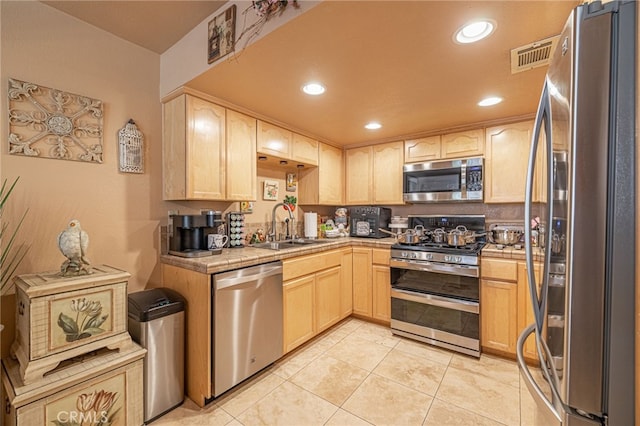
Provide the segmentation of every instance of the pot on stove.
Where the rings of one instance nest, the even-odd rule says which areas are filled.
[[[447,245],[455,247],[460,247],[466,245],[467,231],[466,227],[461,225],[450,231],[447,235]]]
[[[431,232],[433,242],[436,243],[440,244],[444,243],[446,238],[446,234],[443,228],[438,228],[434,230]]]

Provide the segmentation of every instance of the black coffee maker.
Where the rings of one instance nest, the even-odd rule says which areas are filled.
[[[208,256],[212,254],[208,247],[208,235],[218,233],[219,228],[223,229],[224,220],[222,220],[222,213],[217,211],[207,210],[198,215],[170,215],[168,227],[169,247],[169,254],[185,257],[195,257]]]

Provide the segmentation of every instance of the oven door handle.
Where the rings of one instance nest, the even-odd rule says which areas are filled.
[[[391,297],[393,298],[410,301],[418,303],[425,304],[472,313],[479,314],[479,303],[475,302],[448,298],[431,294],[417,293],[399,289],[391,288]]]
[[[403,260],[391,258],[390,261],[390,267],[395,268],[429,272],[433,272],[477,278],[479,277],[479,268],[476,266],[449,264],[444,264],[426,261],[421,261]]]

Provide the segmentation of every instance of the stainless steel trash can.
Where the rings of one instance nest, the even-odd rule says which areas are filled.
[[[129,294],[128,299],[128,329],[132,339],[147,350],[144,361],[144,420],[146,424],[183,403],[184,399],[184,316],[185,302],[183,297],[175,291],[165,288],[156,288]]]

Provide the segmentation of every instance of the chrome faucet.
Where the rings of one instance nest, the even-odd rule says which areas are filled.
[[[271,232],[267,235],[271,241],[276,241],[276,211],[278,207],[283,206],[289,213],[290,222],[292,227],[292,231],[291,234],[292,238],[295,238],[294,217],[293,213],[289,204],[287,204],[280,202],[273,207],[272,214]]]

